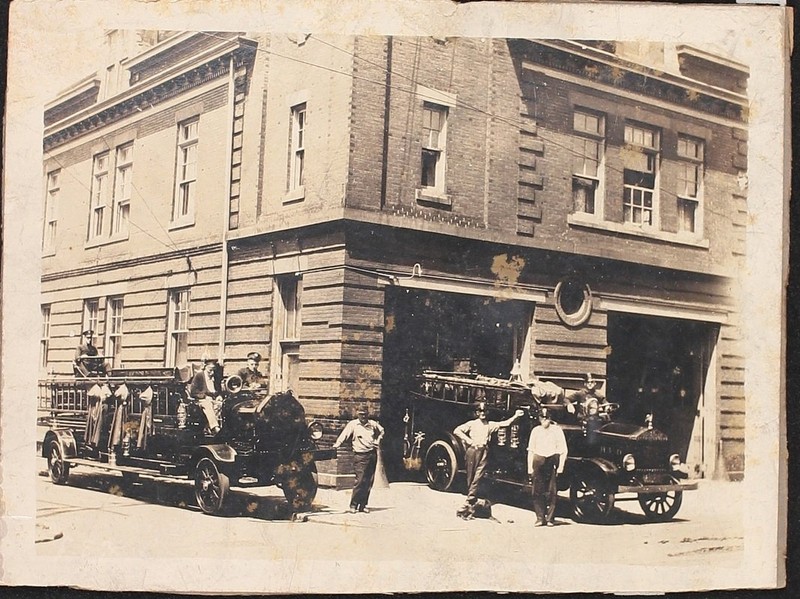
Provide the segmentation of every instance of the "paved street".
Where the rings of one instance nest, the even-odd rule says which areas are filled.
[[[187,482],[141,479],[141,483],[123,491],[120,476],[84,468],[73,469],[69,486],[56,486],[40,474],[37,489],[37,554],[44,556],[106,555],[190,557],[207,556],[210,551],[234,559],[254,556],[284,558],[297,555],[310,560],[344,556],[351,560],[438,560],[451,558],[456,550],[462,559],[528,560],[535,542],[537,562],[688,566],[695,563],[705,568],[737,568],[742,556],[741,486],[736,483],[701,481],[699,490],[687,494],[677,519],[668,523],[645,523],[636,502],[620,502],[609,525],[576,524],[563,510],[558,527],[534,528],[534,515],[522,496],[516,505],[494,504],[492,520],[461,520],[454,515],[464,498],[457,494],[436,492],[419,483],[393,482],[388,489],[374,489],[370,514],[347,514],[349,492],[321,489],[306,522],[291,522],[281,490],[274,487],[235,492],[232,497],[233,517],[213,517],[202,514],[194,504],[193,487]],[[39,460],[40,471],[45,471],[44,460]]]

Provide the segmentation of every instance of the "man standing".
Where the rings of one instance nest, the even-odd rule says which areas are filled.
[[[247,366],[239,370],[237,374],[241,378],[243,387],[249,389],[257,389],[267,386],[263,374],[257,369],[261,360],[261,355],[257,352],[250,352],[247,356]]]
[[[204,369],[195,374],[191,382],[189,394],[192,398],[196,399],[202,409],[207,421],[207,425],[210,432],[213,436],[220,431],[219,422],[214,407],[214,401],[218,399],[218,395],[217,386],[215,380],[216,360],[212,359],[204,359]]]
[[[550,420],[546,408],[540,408],[539,425],[531,431],[528,447],[528,473],[532,476],[534,509],[537,517],[536,526],[553,526],[557,497],[557,475],[563,473],[568,451],[565,437],[561,428]]]
[[[369,513],[367,505],[371,489],[374,481],[377,462],[377,452],[384,433],[384,428],[376,421],[368,418],[368,412],[366,406],[362,406],[357,409],[357,418],[348,423],[333,445],[333,449],[338,449],[344,442],[350,441],[352,445],[354,474],[356,478],[351,497],[349,511],[353,513],[357,512]]]
[[[487,420],[487,411],[485,402],[480,402],[475,409],[477,418],[469,421],[457,427],[454,431],[455,436],[459,438],[466,446],[466,474],[468,490],[467,495],[468,502],[478,497],[479,486],[485,470],[487,459],[487,446],[491,435],[499,429],[510,425],[525,414],[522,410],[516,410],[515,414],[506,420],[497,422],[491,422]]]

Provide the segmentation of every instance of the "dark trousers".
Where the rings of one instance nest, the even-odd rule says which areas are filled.
[[[479,447],[471,446],[467,448],[465,457],[466,475],[466,480],[468,489],[467,494],[467,498],[477,497],[481,480],[485,472],[487,460],[487,447]]]
[[[351,508],[360,509],[366,508],[375,476],[377,460],[377,452],[373,450],[368,452],[360,453],[353,452],[353,461],[355,477],[355,485],[353,489],[350,504]]]
[[[547,457],[533,455],[533,498],[534,510],[539,521],[552,521],[556,509],[557,493],[557,470],[559,454]]]

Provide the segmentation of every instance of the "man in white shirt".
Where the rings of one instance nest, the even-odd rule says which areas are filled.
[[[352,445],[353,457],[353,466],[356,479],[351,498],[349,511],[353,513],[357,512],[369,513],[367,505],[371,489],[374,482],[377,462],[377,452],[385,430],[377,421],[369,419],[367,408],[363,406],[356,411],[357,418],[348,423],[333,445],[333,449],[338,449],[345,441],[350,441]]]
[[[561,428],[550,420],[546,408],[541,408],[539,415],[539,425],[531,431],[528,447],[528,472],[532,477],[534,510],[537,517],[536,526],[553,526],[557,497],[557,475],[563,472],[568,452],[565,436]]]
[[[510,425],[525,414],[522,410],[516,410],[515,414],[506,420],[497,422],[491,422],[487,420],[487,410],[485,402],[480,402],[476,408],[477,418],[458,426],[454,431],[454,435],[460,439],[466,446],[465,465],[468,490],[467,495],[468,500],[478,497],[478,489],[486,467],[487,459],[487,446],[491,436],[499,429]]]

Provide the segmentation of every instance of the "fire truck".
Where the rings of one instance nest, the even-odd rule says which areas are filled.
[[[237,375],[221,380],[222,399],[215,406],[221,425],[218,431],[210,432],[202,408],[188,394],[188,382],[177,368],[111,370],[109,376],[71,377],[54,377],[38,381],[39,423],[47,427],[40,450],[47,460],[49,475],[54,484],[67,484],[72,468],[87,467],[120,473],[125,483],[142,475],[193,480],[197,504],[205,514],[224,514],[231,488],[276,485],[282,489],[293,513],[308,510],[318,490],[316,461],[335,458],[335,450],[320,450],[316,445],[324,433],[321,422],[307,422],[303,407],[290,391],[272,394],[261,388],[246,389]]]
[[[453,433],[455,427],[475,417],[475,407],[479,402],[486,405],[488,420],[504,420],[521,408],[527,416],[497,431],[490,440],[485,478],[496,483],[504,483],[530,490],[527,468],[527,445],[532,428],[537,424],[540,410],[546,406],[549,415],[564,431],[568,446],[568,456],[564,471],[558,478],[559,491],[568,491],[573,517],[579,521],[606,522],[617,500],[637,499],[648,521],[666,521],[672,519],[680,509],[684,492],[698,488],[696,482],[686,480],[686,468],[678,454],[671,453],[667,435],[655,428],[651,414],[641,423],[619,422],[613,417],[618,404],[594,400],[572,411],[565,395],[581,386],[579,378],[544,381],[506,380],[469,373],[426,371],[416,377],[416,390],[412,392],[406,419],[405,466],[410,469],[422,468],[431,488],[441,491],[454,489],[464,469],[465,446]]]

